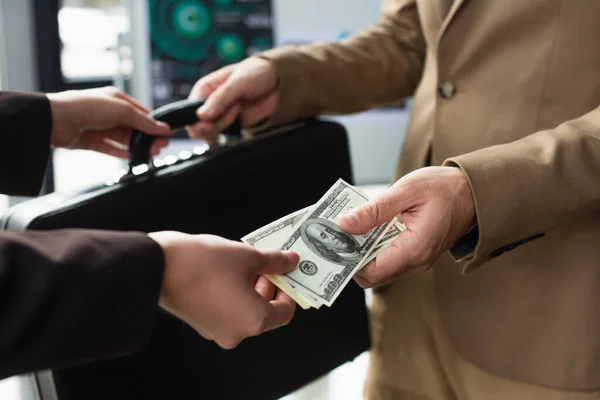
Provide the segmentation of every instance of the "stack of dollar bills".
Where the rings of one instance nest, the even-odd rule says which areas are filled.
[[[300,256],[299,266],[293,271],[284,275],[267,275],[268,279],[281,290],[290,296],[304,309],[319,308],[323,305],[331,306],[344,288],[358,271],[376,257],[396,238],[407,228],[396,218],[362,235],[352,235],[345,232],[338,226],[337,219],[343,212],[360,206],[369,201],[368,196],[361,190],[340,179],[316,204],[295,212],[253,232],[243,238],[243,242],[260,249],[278,249],[297,252]]]

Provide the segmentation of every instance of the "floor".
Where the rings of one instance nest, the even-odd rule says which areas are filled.
[[[100,182],[118,176],[123,166],[121,162],[112,158],[85,152],[58,150],[55,157],[55,168],[57,177],[56,190],[63,191],[82,187]],[[369,361],[368,354],[364,353],[353,361],[343,365],[330,373],[295,392],[286,396],[280,400],[357,400],[362,399],[362,389],[365,379]],[[17,378],[12,378],[0,382],[0,400],[34,400],[30,387]],[[371,197],[386,190],[386,185],[361,186]],[[6,196],[0,196],[0,215],[5,211],[9,204]],[[82,171],[81,165],[93,166]],[[370,303],[370,293],[366,292],[367,302]]]

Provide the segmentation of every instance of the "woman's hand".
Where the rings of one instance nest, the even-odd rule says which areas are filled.
[[[149,117],[150,110],[140,104],[126,94],[115,88],[108,87],[104,88],[76,91],[69,91],[46,95],[51,103],[52,117],[52,126],[51,145],[58,147],[91,150],[121,158],[127,158],[129,140],[133,129],[139,130],[149,134],[166,136],[154,141],[151,151],[154,156],[169,143],[167,138],[172,132],[170,127]]]

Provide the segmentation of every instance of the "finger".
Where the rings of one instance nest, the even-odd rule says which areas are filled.
[[[285,252],[277,250],[268,250],[266,251],[262,251],[255,269],[252,273],[252,276],[257,275],[264,275],[268,274],[279,275],[290,272],[295,269],[300,260],[299,254],[292,252]]]
[[[251,104],[247,104],[242,108],[241,117],[242,126],[246,128],[254,126],[262,121],[271,117],[275,109],[277,100],[277,93],[275,92]]]
[[[212,341],[214,341],[214,335],[213,335],[206,329],[194,320],[192,319],[185,322],[189,325],[199,334],[207,340]]]
[[[225,116],[219,118],[215,121],[204,121],[186,128],[190,137],[197,138],[211,139],[216,138],[219,134],[233,123],[239,114],[242,127],[251,127],[269,118],[273,113],[276,103],[276,94],[274,93],[250,105],[240,106],[237,112],[231,109],[227,112]],[[202,119],[204,114],[199,110],[197,113],[198,118]]]
[[[155,146],[161,149],[168,146],[169,142],[169,139],[167,138],[161,138],[163,137],[154,139],[153,144],[153,146]]]
[[[119,142],[114,141],[105,137],[103,140],[105,143],[117,149],[124,151],[128,151],[128,146],[123,144]]]
[[[374,287],[375,287],[375,285],[358,275],[354,275],[353,279],[355,280],[355,281],[361,288],[366,289],[370,289]]]
[[[157,156],[167,145],[169,141],[165,138],[161,138],[159,139],[155,139],[152,144],[150,150],[150,156]],[[120,141],[116,141],[105,137],[104,136],[103,141],[109,145],[123,151],[129,151],[129,142],[128,140],[124,143]]]
[[[159,139],[161,140],[155,140],[151,147],[150,151],[152,156],[156,156],[167,146],[168,142],[167,140],[165,143],[164,139]]]
[[[210,334],[205,330],[199,330],[198,333],[204,338],[209,341],[214,341],[214,339],[212,335]]]
[[[219,120],[215,122],[213,130],[209,134],[209,136],[215,136],[219,134],[224,132],[227,128],[231,126],[238,117],[241,111],[241,106],[238,104],[236,104],[226,111],[226,112]]]
[[[215,139],[219,134],[233,123],[238,115],[241,119],[241,125],[244,127],[251,127],[267,119],[272,115],[275,108],[276,100],[276,94],[274,93],[250,105],[240,106],[239,111],[235,112],[235,110],[230,109],[225,116],[220,118],[216,121],[204,121],[186,128],[190,137],[200,139]],[[202,113],[198,112],[198,118],[202,120]]]
[[[90,140],[97,140],[93,137],[98,137],[102,140],[106,142],[110,142],[116,147],[127,151],[131,135],[131,129],[125,128],[125,129],[117,127],[109,129],[94,131],[85,131],[81,133],[81,141]]]
[[[291,298],[281,291],[278,291],[275,300],[270,301],[266,318],[265,327],[265,331],[272,330],[286,325],[290,323],[294,316],[296,308],[296,303]]]
[[[122,114],[122,124],[127,126],[149,134],[160,135],[166,136],[172,134],[172,131],[168,124],[153,119],[146,114],[136,109],[123,100],[119,100]]]
[[[198,116],[203,120],[212,121],[220,117],[225,114],[226,110],[230,109],[235,103],[239,103],[242,96],[242,86],[235,81],[228,80],[214,91],[207,99],[205,103],[198,111]]]
[[[121,134],[117,128],[113,130],[101,131],[91,131],[82,133],[79,138],[76,145],[72,146],[72,148],[95,151],[101,153],[121,158],[128,158],[128,147],[119,142]],[[107,135],[114,138],[116,140],[109,139]]]
[[[396,184],[385,193],[359,207],[343,213],[338,220],[339,226],[345,231],[352,234],[363,234],[378,226],[390,221],[408,208],[408,204],[401,184]]]
[[[91,145],[88,149],[87,146],[85,149],[94,151],[100,153],[115,157],[122,159],[128,159],[129,155],[128,150],[124,150],[111,145],[111,144],[102,141]]]
[[[116,128],[98,131],[86,131],[81,134],[80,143],[92,143],[87,148],[93,149],[95,141],[102,141],[118,149],[128,151],[131,134],[131,129]],[[158,151],[167,146],[169,142],[168,138],[161,138],[153,139],[153,141],[151,149],[154,153],[157,149]]]
[[[190,100],[203,99],[207,98],[220,86],[227,80],[235,68],[235,64],[232,64],[209,74],[197,81],[190,93],[189,98]]]
[[[381,281],[372,282],[356,274],[353,278],[362,289],[368,289],[384,287],[388,286],[392,284],[400,279],[408,277],[422,273],[428,269],[426,266],[411,266],[407,268],[397,272],[392,276],[388,277]]]
[[[210,139],[215,138],[219,134],[216,131],[214,122],[203,121],[193,125],[187,126],[186,129],[190,137],[196,139]]]
[[[214,121],[208,122],[204,122],[200,123],[198,128],[195,128],[200,131],[200,136],[196,137],[202,138],[208,141],[215,141],[219,134],[226,130],[230,126],[231,126],[239,115],[241,111],[241,106],[238,104],[236,104],[227,110],[225,114]]]
[[[264,276],[259,276],[257,281],[255,284],[255,289],[264,299],[269,301],[274,299],[276,289],[274,285]]]
[[[214,136],[212,136],[204,139],[207,145],[210,147],[216,146],[218,143],[218,136],[212,137]]]
[[[150,109],[144,106],[132,97],[121,91],[117,89],[114,93],[113,91],[113,96],[126,101],[129,103],[139,111],[145,114],[149,114],[151,111]]]
[[[391,283],[410,269],[415,263],[411,256],[405,247],[401,245],[401,237],[395,241],[372,261],[358,272],[355,276],[362,279],[362,281],[356,280],[362,288],[367,288],[362,284],[369,283],[371,287],[379,286]]]

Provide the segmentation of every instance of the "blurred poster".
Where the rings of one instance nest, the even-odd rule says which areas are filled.
[[[274,41],[271,0],[149,0],[152,62],[153,102],[155,107],[186,98],[197,79],[226,65],[238,62],[250,55],[273,47]]]

